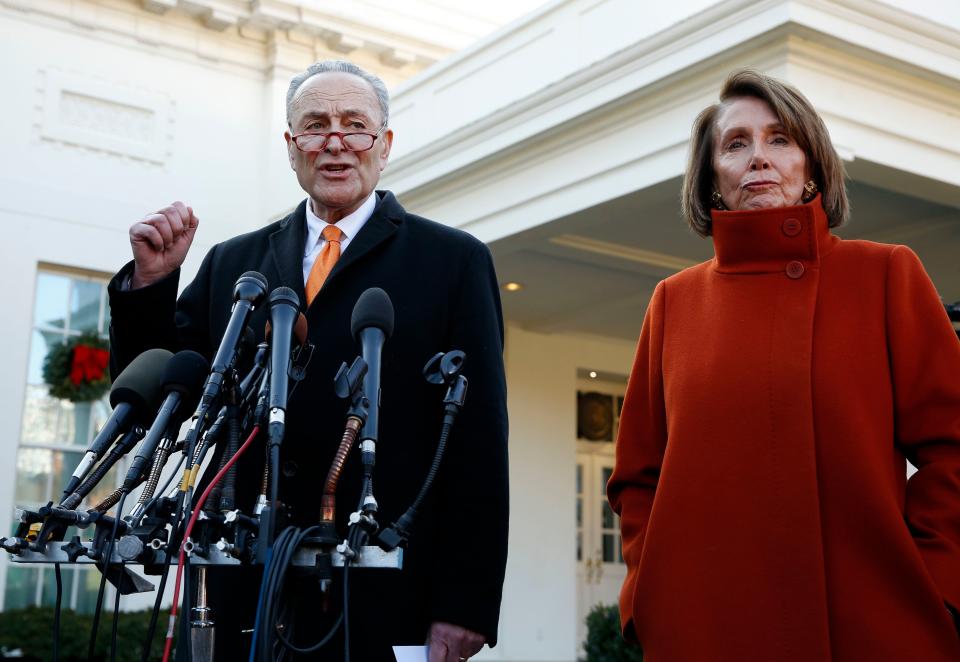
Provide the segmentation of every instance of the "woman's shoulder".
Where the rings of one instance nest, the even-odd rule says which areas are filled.
[[[665,278],[662,282],[664,287],[679,288],[686,287],[690,285],[701,281],[708,276],[715,262],[715,258],[710,259],[683,269]]]
[[[920,264],[919,259],[914,251],[906,245],[885,243],[861,239],[847,239],[837,242],[835,249],[830,252],[826,259],[841,261],[862,266],[874,265],[879,268],[887,269],[896,264]]]

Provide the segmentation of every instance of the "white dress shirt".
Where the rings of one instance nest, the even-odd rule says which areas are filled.
[[[309,198],[306,207],[307,234],[302,265],[304,284],[306,284],[313,265],[317,257],[327,243],[322,234],[322,230],[329,224],[313,212]],[[345,252],[351,240],[360,230],[373,214],[377,200],[376,193],[372,192],[358,209],[334,224],[342,233],[340,244],[341,255]]]

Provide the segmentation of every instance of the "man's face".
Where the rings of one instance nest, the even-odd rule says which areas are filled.
[[[305,81],[297,91],[291,106],[290,120],[291,130],[285,133],[291,167],[296,172],[299,183],[312,199],[314,212],[327,222],[335,222],[356,210],[373,191],[386,164],[392,142],[392,130],[382,130],[370,150],[359,152],[346,151],[339,136],[331,136],[323,150],[318,152],[302,152],[295,144],[291,136],[304,133],[353,132],[378,133],[383,120],[375,92],[368,82],[354,75],[337,72],[327,72],[315,75]]]

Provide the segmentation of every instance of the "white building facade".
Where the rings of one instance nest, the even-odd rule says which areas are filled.
[[[202,227],[185,270],[187,279],[211,244],[274,219],[302,198],[282,145],[284,94],[289,77],[313,60],[343,55],[383,76],[393,91],[390,121],[397,137],[382,186],[396,192],[408,210],[471,232],[491,246],[501,281],[521,286],[502,293],[507,321],[506,361],[510,412],[511,539],[499,645],[477,659],[534,662],[574,661],[583,636],[582,619],[593,604],[614,602],[623,573],[616,522],[603,497],[618,409],[646,302],[659,279],[711,256],[711,244],[687,231],[679,215],[679,193],[692,120],[715,97],[726,74],[744,65],[761,69],[798,86],[821,112],[848,170],[853,216],[841,235],[910,245],[919,254],[946,302],[960,301],[960,14],[954,3],[853,0],[678,0],[667,4],[621,0],[556,0],[462,51],[470,35],[441,40],[444,26],[395,15],[369,20],[390,5],[359,1],[360,14],[334,14],[321,1],[0,0],[0,50],[9,64],[2,74],[8,100],[1,132],[8,152],[0,164],[0,227],[9,229],[2,269],[9,283],[8,322],[0,333],[12,354],[3,413],[0,517],[10,517],[16,499],[43,498],[106,410],[83,411],[46,400],[38,376],[44,345],[84,327],[104,331],[103,279],[128,259],[127,226],[139,216],[178,197],[196,208]],[[45,600],[50,581],[18,574],[2,563],[7,607]],[[72,604],[84,607],[79,574]]]

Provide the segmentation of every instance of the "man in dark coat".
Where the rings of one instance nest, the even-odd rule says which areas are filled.
[[[395,329],[383,350],[381,415],[374,485],[381,527],[395,521],[415,498],[432,460],[440,429],[444,388],[426,383],[420,371],[435,353],[458,348],[466,353],[467,400],[455,426],[433,493],[423,508],[404,555],[403,570],[355,570],[350,573],[351,650],[355,661],[393,660],[390,645],[431,643],[430,662],[455,662],[495,644],[506,557],[508,511],[506,394],[502,360],[503,328],[497,282],[488,248],[467,234],[407,213],[389,191],[374,191],[391,148],[386,89],[379,79],[346,62],[323,62],[293,79],[286,104],[290,131],[285,134],[291,166],[309,197],[283,220],[212,247],[196,276],[177,301],[178,274],[199,223],[192,209],[178,201],[132,225],[130,234],[134,258],[110,283],[112,367],[115,374],[146,348],[192,349],[213,357],[229,319],[233,285],[242,272],[255,269],[267,278],[271,289],[285,285],[297,292],[316,349],[306,377],[291,395],[281,462],[280,501],[290,506],[292,522],[303,527],[318,522],[321,486],[343,431],[346,404],[334,395],[333,378],[342,361],[350,362],[360,351],[350,332],[350,314],[361,292],[376,285],[388,292],[395,310]],[[217,613],[217,659],[242,659],[249,645],[259,576],[249,570],[221,569],[210,578],[210,595]],[[307,587],[296,595],[298,619],[294,637],[301,646],[312,644],[339,608],[339,593],[324,616],[317,595]],[[360,489],[360,455],[355,449],[344,470],[337,496],[337,529],[342,536],[347,515],[356,508]],[[258,492],[264,455],[251,452],[239,462],[238,505],[248,513]],[[342,659],[342,637],[321,650],[313,659]],[[267,306],[255,311],[249,326],[262,338]],[[342,253],[326,276],[321,265],[339,247]],[[339,239],[323,230],[336,225]]]

